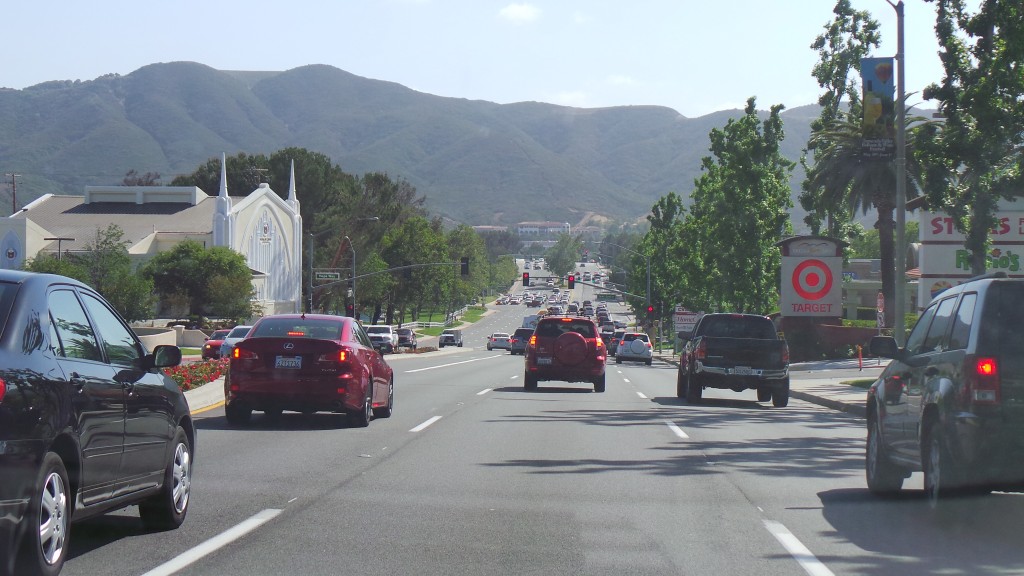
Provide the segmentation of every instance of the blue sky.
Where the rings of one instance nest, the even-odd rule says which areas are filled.
[[[5,2],[0,87],[19,89],[49,80],[90,80],[108,73],[126,74],[155,62],[194,61],[225,70],[284,70],[308,64],[328,64],[360,76],[395,82],[429,94],[499,102],[537,101],[573,106],[662,105],[691,117],[742,106],[748,97],[756,95],[759,109],[780,103],[790,108],[815,102],[820,90],[810,73],[817,56],[808,46],[831,18],[835,0],[636,0],[630,2],[594,0],[292,0],[288,2],[257,0],[182,0],[167,2],[57,0],[53,2]],[[934,32],[934,5],[921,0],[906,0],[907,92],[914,92],[942,78]],[[869,10],[882,27],[883,45],[874,56],[895,56],[897,29],[895,11],[885,0],[852,0],[856,9]]]

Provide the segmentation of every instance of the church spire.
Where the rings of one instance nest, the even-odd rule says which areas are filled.
[[[222,152],[221,172],[220,179],[220,186],[219,197],[227,198],[228,196],[227,182],[226,169],[226,153]]]
[[[292,159],[290,166],[290,172],[289,185],[288,200],[292,201],[296,200],[295,171],[294,159]]]

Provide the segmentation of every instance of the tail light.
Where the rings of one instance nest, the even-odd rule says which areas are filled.
[[[537,339],[536,335],[532,335],[530,338],[529,342],[529,346],[536,346],[536,343]]]
[[[322,354],[318,357],[318,362],[348,362],[349,350],[343,348],[343,349],[334,352]]]
[[[787,342],[783,340],[782,357],[782,362],[784,366],[790,364],[790,353]]]
[[[694,353],[696,359],[701,360],[706,359],[706,340],[701,340],[696,349]]]
[[[6,392],[6,382],[2,379],[0,379],[0,402],[2,402]]]
[[[255,360],[260,357],[254,352],[249,350],[243,350],[237,346],[232,349],[232,358],[240,360]]]
[[[997,358],[991,357],[978,357],[970,355],[965,358],[964,372],[966,376],[965,383],[965,392],[967,396],[967,401],[974,404],[993,405],[1001,402],[1001,384]]]

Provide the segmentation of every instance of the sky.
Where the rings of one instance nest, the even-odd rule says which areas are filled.
[[[751,95],[761,110],[780,103],[788,108],[815,103],[821,90],[810,73],[818,55],[808,47],[831,19],[835,0],[617,0],[291,0],[287,2],[258,0],[177,0],[169,3],[132,0],[57,0],[53,2],[7,1],[2,9],[4,50],[0,56],[0,87],[20,89],[51,80],[91,80],[109,73],[125,75],[153,62],[194,61],[221,70],[281,71],[310,64],[327,64],[363,77],[393,82],[433,95],[506,103],[532,101],[587,108],[633,105],[667,106],[690,118],[743,106]],[[942,73],[934,31],[934,4],[921,0],[905,0],[906,90],[911,104],[920,104],[922,88],[941,79]],[[881,26],[882,46],[872,56],[896,56],[897,15],[887,0],[851,0],[854,9],[870,11]]]

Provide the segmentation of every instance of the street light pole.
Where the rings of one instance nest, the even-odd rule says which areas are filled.
[[[352,255],[352,261],[351,265],[352,269],[351,288],[354,318],[358,319],[359,318],[357,310],[356,297],[356,253],[351,239],[346,235],[343,239],[348,242]]]
[[[897,119],[895,164],[896,178],[896,238],[894,302],[894,336],[898,343],[903,344],[905,331],[906,273],[905,229],[906,207],[906,182],[905,67],[904,22],[904,4],[902,0],[895,4],[889,0],[885,0],[895,9],[897,16]]]

